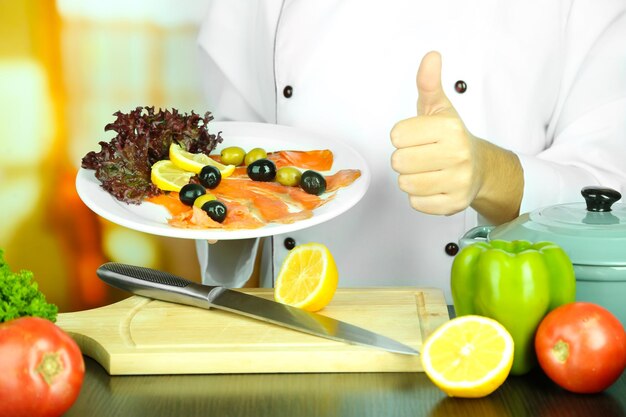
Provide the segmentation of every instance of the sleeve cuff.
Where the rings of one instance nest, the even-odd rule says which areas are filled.
[[[542,207],[558,204],[583,201],[580,192],[583,186],[596,184],[597,180],[590,174],[581,169],[574,166],[567,166],[552,162],[546,161],[536,157],[518,154],[519,159],[522,166],[524,178],[524,187],[522,200],[520,208],[520,214],[526,213]]]

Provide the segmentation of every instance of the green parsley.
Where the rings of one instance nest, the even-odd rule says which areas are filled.
[[[46,302],[45,297],[39,290],[36,282],[31,282],[33,275],[32,271],[23,270],[16,272],[12,272],[4,259],[4,253],[0,248],[0,322],[4,322],[24,316],[35,316],[45,318],[55,323],[58,310],[58,306]]]

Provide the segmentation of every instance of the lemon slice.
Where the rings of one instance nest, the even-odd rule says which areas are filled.
[[[276,301],[309,311],[317,311],[322,309],[330,302],[334,295],[338,284],[338,271],[333,256],[325,245],[317,243],[308,243],[294,247],[283,261],[276,280],[274,295]]]
[[[219,169],[223,179],[224,178],[230,176],[234,171],[236,167],[233,165],[224,165],[214,160],[207,155],[202,153],[192,153],[185,150],[179,145],[175,143],[171,143],[169,150],[169,157],[172,162],[181,169],[198,174],[205,165],[212,165]]]
[[[428,338],[423,345],[421,357],[424,370],[433,383],[450,396],[469,398],[483,397],[495,391],[506,379],[512,366],[514,346],[512,337],[506,329],[498,322],[490,318],[472,315],[456,317],[437,328]]]
[[[160,189],[164,191],[172,191],[179,192],[181,188],[189,182],[190,178],[194,176],[193,172],[186,171],[181,169],[175,165],[169,160],[161,160],[152,165],[151,170],[151,181]]]

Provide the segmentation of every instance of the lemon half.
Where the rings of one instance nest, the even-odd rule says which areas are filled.
[[[493,392],[506,380],[512,366],[514,345],[511,335],[500,323],[490,318],[472,315],[456,317],[445,323],[435,330],[426,340],[422,349],[421,358],[424,370],[433,383],[450,396],[469,398],[483,397]]]
[[[299,245],[292,249],[284,260],[277,276],[274,294],[276,301],[309,311],[317,311],[322,309],[332,300],[338,285],[338,270],[332,254],[325,245],[318,243],[308,243]]]

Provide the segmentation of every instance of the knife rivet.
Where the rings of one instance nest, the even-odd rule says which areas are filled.
[[[294,239],[290,237],[287,237],[284,241],[284,245],[287,250],[292,250],[296,245],[296,243]]]
[[[293,93],[293,87],[289,85],[286,85],[283,90],[283,94],[285,98],[291,98],[291,97]]]
[[[459,249],[459,247],[456,243],[452,242],[451,242],[447,244],[446,243],[445,250],[446,254],[447,254],[450,256],[454,256],[458,253]]]

